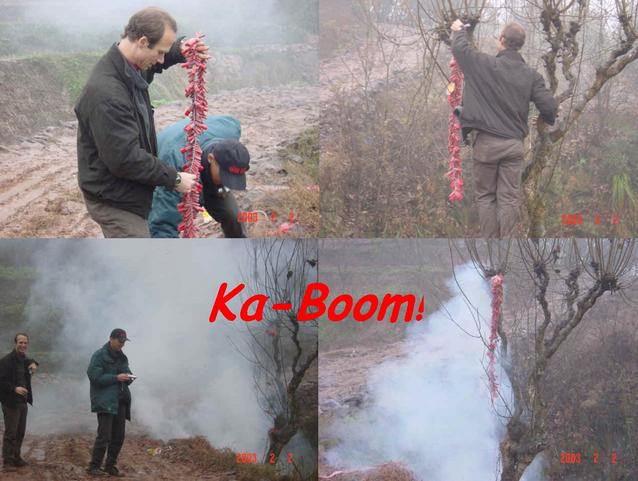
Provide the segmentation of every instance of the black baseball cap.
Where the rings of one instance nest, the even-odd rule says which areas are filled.
[[[215,144],[211,150],[220,168],[220,174],[223,185],[231,189],[238,190],[246,190],[246,177],[245,173],[249,170],[250,155],[246,147],[240,142],[236,140],[224,140]]]
[[[127,338],[127,334],[125,330],[119,328],[115,328],[112,332],[111,331],[110,338],[118,339],[121,342],[129,341],[131,340]]]

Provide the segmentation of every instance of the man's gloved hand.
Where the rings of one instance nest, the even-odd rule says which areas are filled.
[[[194,186],[196,178],[195,174],[191,174],[186,172],[179,172],[179,177],[180,175],[181,180],[179,184],[175,186],[175,190],[180,193],[190,192]]]
[[[16,393],[22,396],[26,396],[25,397],[28,395],[28,391],[26,388],[22,387],[16,387],[15,390]]]
[[[463,30],[464,26],[464,24],[461,20],[457,19],[451,24],[450,28],[453,32],[457,32]]]

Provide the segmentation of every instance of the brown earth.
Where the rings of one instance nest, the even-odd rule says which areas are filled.
[[[219,451],[214,449],[202,438],[181,439],[164,442],[139,435],[133,435],[126,438],[118,463],[119,469],[126,475],[126,479],[185,481],[199,480],[232,481],[238,480],[237,470],[233,463],[236,457],[229,451]],[[74,481],[100,479],[112,479],[107,475],[97,478],[88,476],[86,472],[94,438],[90,434],[35,436],[26,435],[23,447],[23,458],[30,464],[13,472],[0,472],[0,478],[4,481]]]
[[[101,230],[88,216],[77,184],[76,121],[61,121],[38,134],[0,147],[0,168],[4,173],[0,182],[0,237],[101,237]],[[269,215],[274,211],[272,197],[288,189],[291,182],[279,151],[295,140],[303,131],[318,124],[318,88],[314,86],[283,86],[264,89],[245,88],[209,96],[210,115],[225,114],[236,116],[242,123],[242,139],[251,153],[251,169],[248,174],[248,191],[238,193],[237,197],[241,210],[261,210]],[[186,101],[157,107],[155,114],[157,128],[161,129],[183,118]],[[278,220],[274,223],[260,215],[259,222],[247,224],[249,235],[270,236],[279,234],[278,227],[287,220],[289,212],[277,212]],[[201,237],[221,237],[221,230],[216,222],[207,222],[200,218]],[[304,223],[301,217],[296,228],[290,231],[290,236],[304,236]]]

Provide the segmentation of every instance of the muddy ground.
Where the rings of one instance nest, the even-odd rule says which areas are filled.
[[[61,121],[38,134],[17,140],[14,144],[0,145],[0,170],[5,173],[0,181],[0,237],[102,237],[101,230],[88,216],[77,184],[76,121]],[[318,86],[301,86],[284,86],[261,89],[247,88],[211,95],[209,99],[209,115],[226,114],[236,116],[242,123],[242,139],[251,153],[251,168],[248,174],[248,186],[247,191],[236,193],[241,210],[261,210],[270,215],[273,211],[272,195],[289,189],[290,179],[280,152],[304,131],[318,125],[319,111]],[[186,101],[159,106],[155,111],[156,125],[159,130],[183,118]],[[289,212],[278,212],[278,219],[274,223],[261,215],[259,222],[246,224],[249,235],[269,236],[279,234],[279,226],[288,219]],[[217,223],[200,219],[200,237],[221,237],[222,233]],[[304,236],[303,219],[298,219],[298,225],[287,235]],[[318,187],[309,185],[309,190]]]

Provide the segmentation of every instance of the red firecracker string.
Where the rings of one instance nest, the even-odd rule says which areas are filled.
[[[498,396],[498,385],[496,375],[496,349],[498,342],[498,331],[501,314],[501,308],[503,300],[503,279],[502,275],[498,274],[491,278],[490,282],[491,286],[492,300],[491,304],[492,310],[491,327],[487,355],[489,360],[488,365],[488,376],[490,393],[493,401]]]
[[[203,34],[197,33],[195,37],[184,43],[184,55],[187,60],[181,67],[188,70],[188,85],[185,91],[185,96],[191,99],[191,105],[185,112],[184,116],[190,116],[191,120],[185,128],[186,138],[186,145],[181,150],[185,157],[186,162],[183,168],[184,172],[196,175],[196,183],[192,190],[183,194],[182,200],[178,205],[178,210],[182,216],[182,221],[177,228],[183,238],[196,238],[199,232],[196,223],[197,214],[203,210],[199,203],[199,199],[202,188],[199,178],[199,173],[203,168],[201,162],[202,150],[197,139],[199,135],[207,129],[205,122],[208,110],[207,91],[205,77],[207,60],[200,58],[196,46],[199,40],[203,38]]]
[[[455,109],[461,104],[462,96],[462,92],[463,74],[453,56],[450,63],[451,71],[448,87],[448,103],[450,107],[448,141],[448,150],[450,155],[449,170],[446,175],[450,180],[451,193],[448,198],[451,202],[463,200],[464,194],[461,161],[461,150],[460,143],[461,137],[459,121],[454,113]]]

